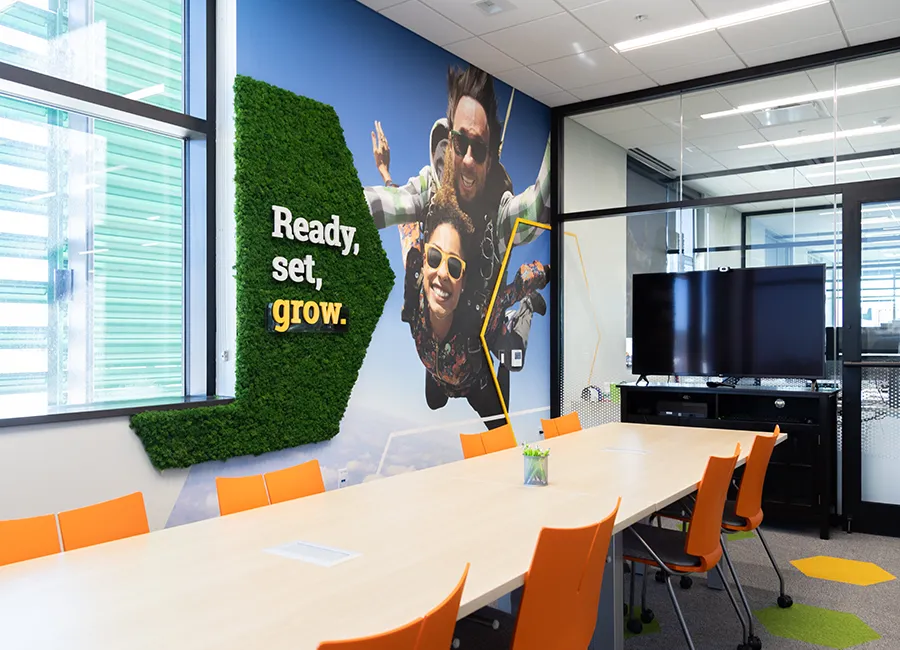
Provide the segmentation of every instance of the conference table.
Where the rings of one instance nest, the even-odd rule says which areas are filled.
[[[0,648],[7,650],[145,650],[252,650],[314,650],[320,641],[367,635],[394,628],[424,614],[451,593],[467,562],[471,565],[461,604],[460,618],[522,586],[541,527],[577,527],[602,519],[622,499],[608,561],[594,647],[621,648],[623,642],[621,530],[696,489],[709,455],[728,456],[740,442],[742,463],[754,439],[755,432],[614,423],[541,442],[550,451],[548,487],[524,486],[522,453],[518,448],[369,482],[296,500],[0,568]]]

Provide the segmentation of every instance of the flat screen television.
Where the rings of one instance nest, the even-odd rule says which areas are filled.
[[[793,378],[821,379],[825,377],[825,265],[802,265],[793,266],[669,273],[636,274],[633,278],[632,345],[632,371],[639,375],[664,375]]]

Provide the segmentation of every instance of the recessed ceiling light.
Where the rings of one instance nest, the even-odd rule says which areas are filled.
[[[729,27],[776,16],[819,5],[826,4],[831,0],[789,0],[775,4],[769,5],[730,15],[685,26],[614,44],[611,48],[619,53],[646,47],[656,45]]]
[[[510,2],[503,0],[479,0],[473,4],[487,15],[492,16],[515,7]]]
[[[835,132],[822,133],[809,135],[804,135],[792,138],[771,141],[752,143],[738,146],[738,149],[750,149],[770,146],[775,147],[785,147],[811,143],[823,142],[843,138],[871,135],[894,132],[900,130],[900,124],[888,126],[874,126]]]
[[[835,96],[840,97],[900,86],[900,78],[893,78],[875,82],[831,90],[823,91],[797,96],[787,97],[749,104],[741,105],[737,108],[700,115],[702,119],[712,119],[754,112],[762,110],[811,102],[832,98]]]
[[[858,174],[876,171],[884,171],[896,169],[900,169],[900,164],[892,164],[890,165],[879,165],[875,166],[858,168],[838,169],[837,174]],[[833,175],[834,171],[828,172],[819,172],[807,174],[803,174],[808,178],[825,177],[829,177]]]

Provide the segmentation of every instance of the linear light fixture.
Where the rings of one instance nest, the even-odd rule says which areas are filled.
[[[164,83],[159,84],[134,91],[125,95],[126,98],[134,100],[141,100],[146,98],[164,93],[165,89]]]
[[[700,115],[702,119],[712,119],[754,112],[773,108],[817,101],[831,98],[835,96],[840,97],[900,86],[900,78],[894,78],[833,90],[823,91],[796,96],[776,99],[742,105],[732,109],[704,114]]]
[[[835,132],[822,133],[770,141],[753,143],[741,145],[737,148],[742,150],[765,147],[785,147],[813,143],[830,141],[836,139],[880,134],[900,131],[900,124],[888,126],[879,125]]]
[[[893,164],[889,165],[881,165],[863,168],[838,169],[837,174],[858,174],[876,171],[885,171],[889,170],[900,169],[900,164]],[[808,178],[827,177],[833,176],[834,171],[830,172],[818,172],[804,175]]]
[[[613,50],[620,53],[660,44],[693,36],[725,28],[772,17],[823,4],[827,4],[830,0],[788,0],[782,2],[681,27],[617,43],[612,46]]]

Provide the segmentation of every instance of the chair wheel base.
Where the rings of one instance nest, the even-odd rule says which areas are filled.
[[[633,634],[637,635],[641,633],[643,628],[643,624],[639,620],[635,619],[628,619],[626,626],[628,631]]]
[[[647,609],[642,610],[640,618],[642,623],[646,624],[650,624],[655,618],[655,614],[651,609],[647,608]]]
[[[779,607],[783,609],[790,608],[793,604],[792,598],[788,595],[782,595],[777,598],[777,603]]]
[[[747,647],[751,650],[761,650],[762,646],[761,640],[756,635],[751,635],[748,639]]]
[[[692,588],[693,581],[691,577],[687,576],[682,576],[680,579],[680,587],[685,590]]]
[[[658,570],[655,575],[655,578],[656,582],[661,583],[665,583],[666,579],[665,573],[661,570]]]

